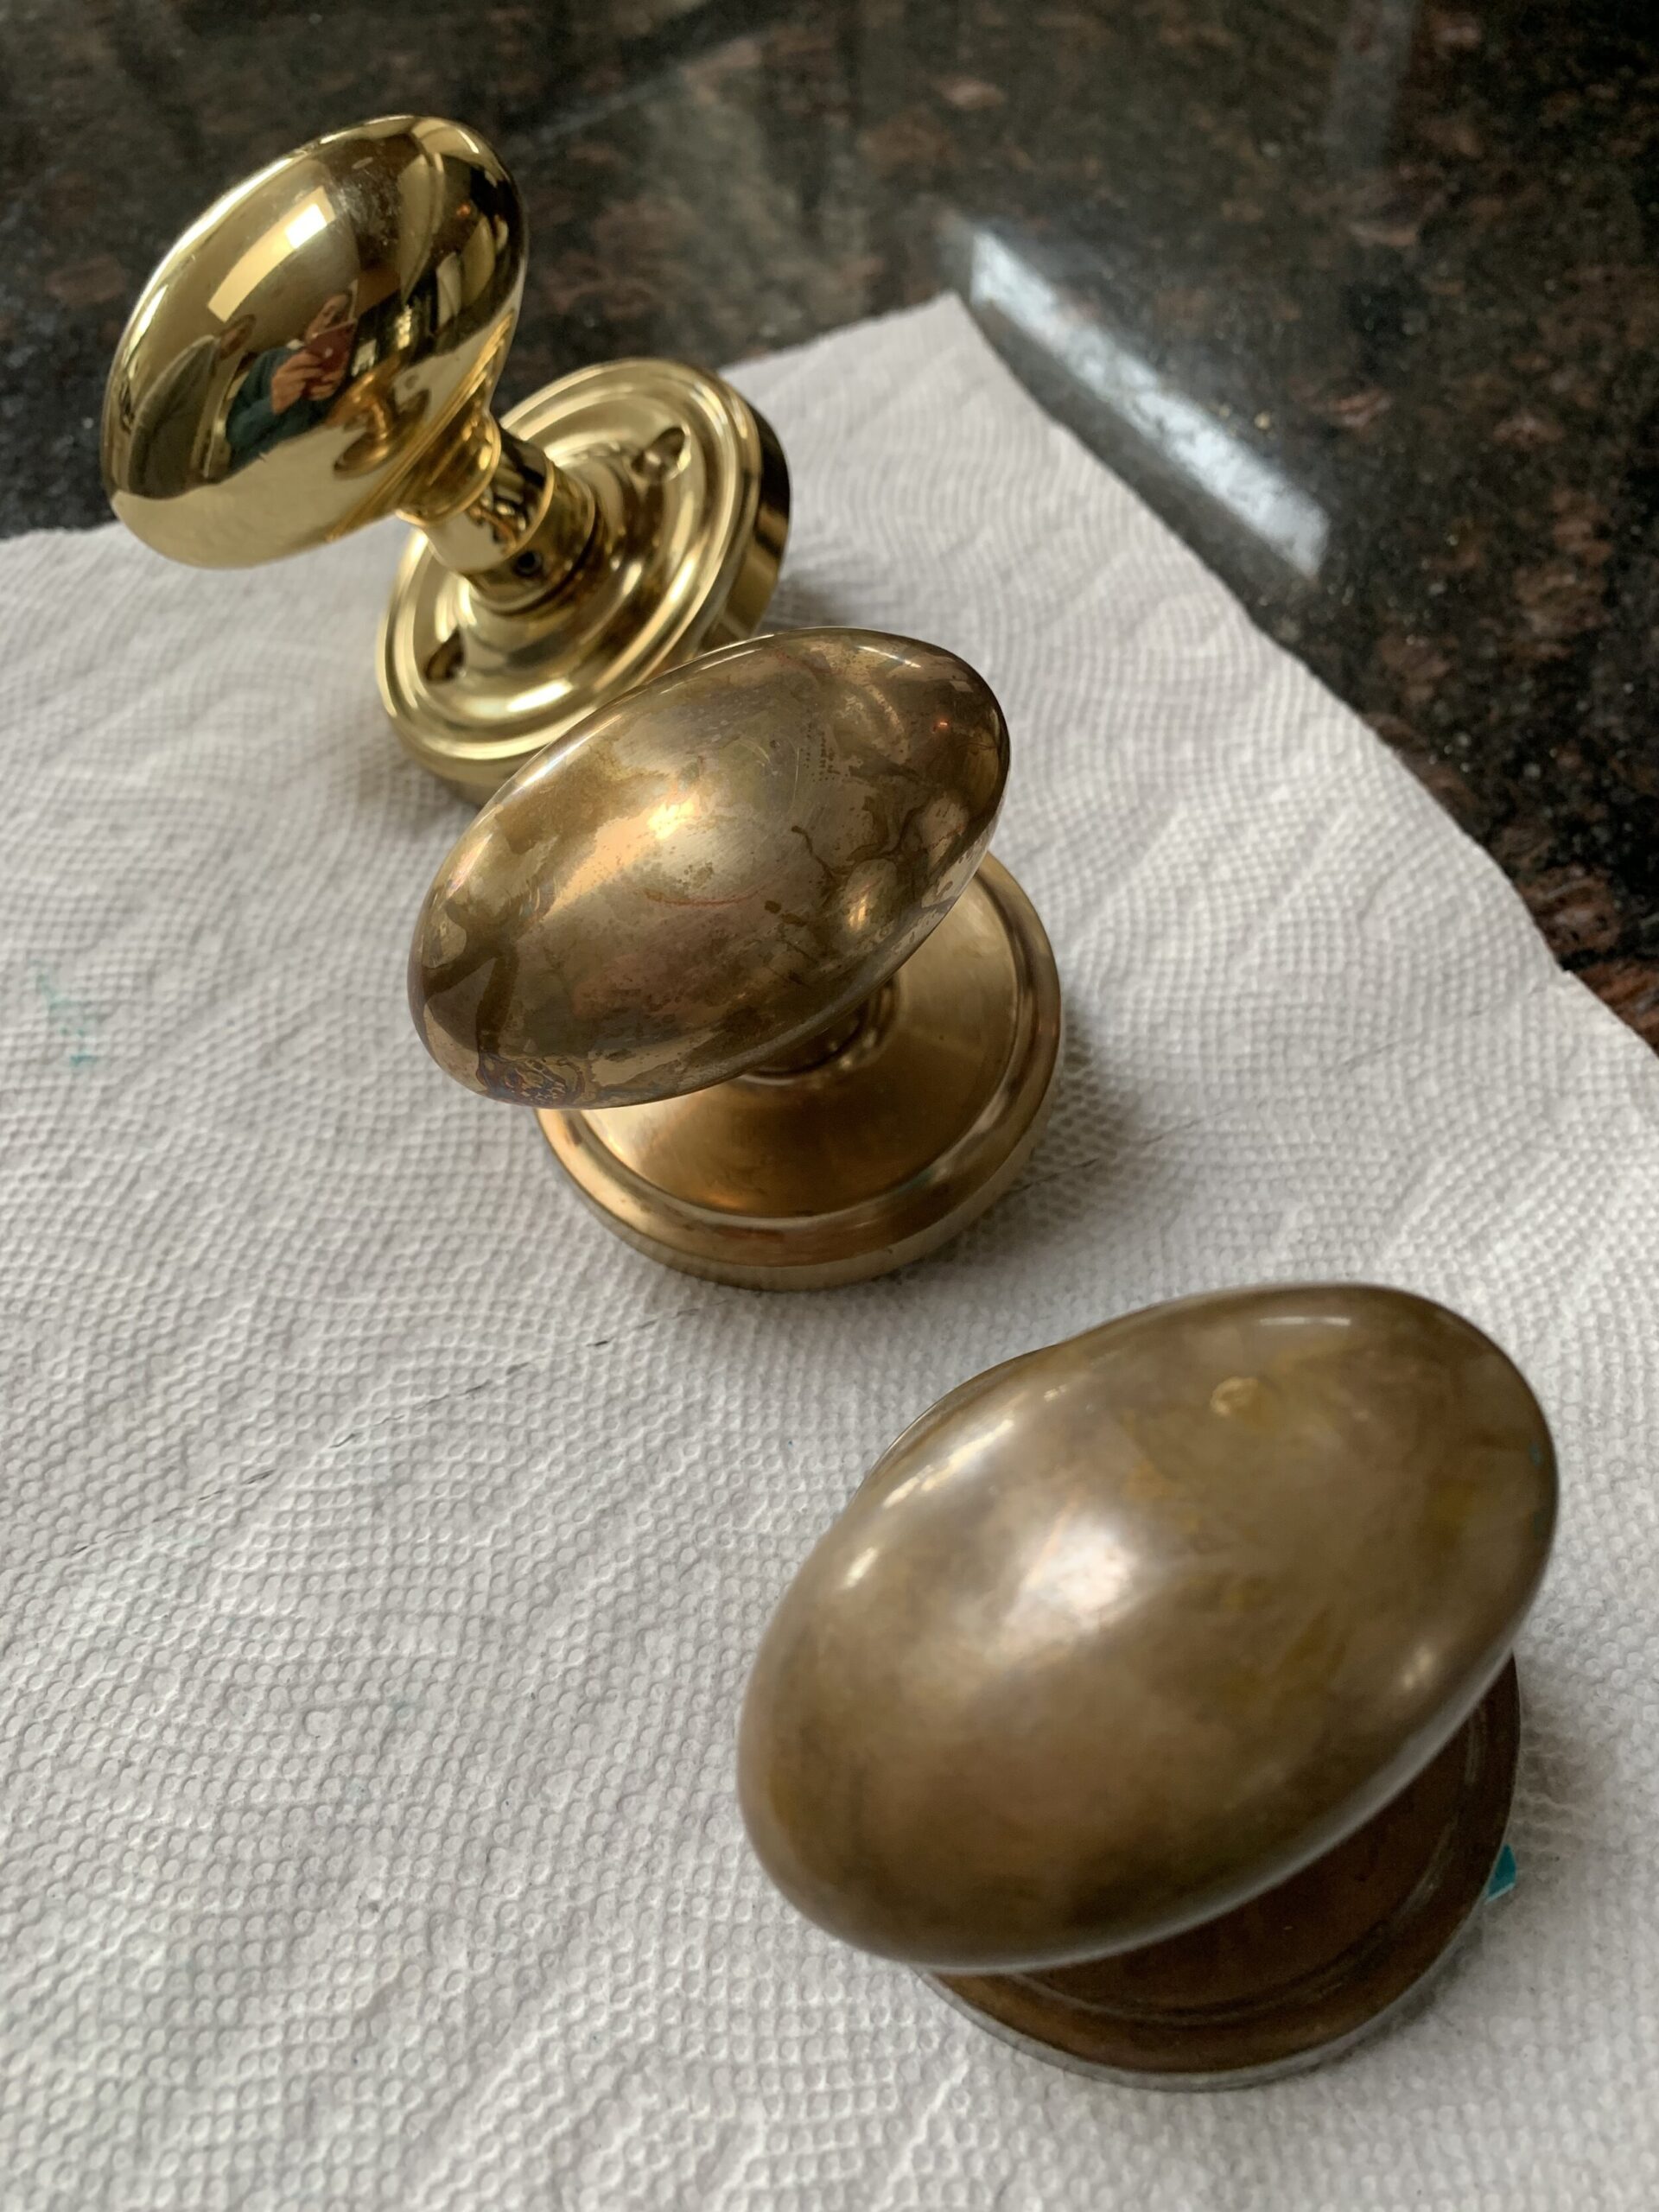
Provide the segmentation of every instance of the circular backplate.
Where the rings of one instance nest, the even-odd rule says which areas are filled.
[[[1338,2056],[1382,2024],[1445,1959],[1484,1897],[1509,1819],[1517,1758],[1519,1713],[1516,1669],[1510,1662],[1468,1722],[1402,1793],[1332,1852],[1247,1904],[1170,1940],[1077,1966],[1029,1974],[933,1976],[936,1986],[981,2023],[1035,2055],[1103,2078],[1135,2086],[1191,2089],[1244,2086],[1302,2069]]]
[[[750,1074],[670,1100],[585,1113],[540,1110],[537,1117],[556,1156],[590,1204],[625,1240],[658,1260],[706,1278],[755,1288],[826,1287],[879,1275],[931,1251],[991,1205],[1012,1183],[1040,1135],[1059,1052],[1062,1013],[1057,969],[1041,924],[1013,877],[988,857],[948,916],[878,992],[853,1039],[816,1065],[794,1073]]]
[[[491,607],[414,535],[400,567],[380,635],[380,687],[387,709],[411,754],[465,794],[482,800],[529,758],[611,698],[678,662],[749,635],[764,611],[778,573],[787,530],[789,479],[779,446],[765,421],[719,378],[671,360],[631,359],[595,365],[551,384],[504,417],[506,426],[589,486],[600,519],[587,556],[559,590],[533,609],[505,613]]]

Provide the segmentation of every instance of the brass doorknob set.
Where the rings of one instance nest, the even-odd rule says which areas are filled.
[[[985,1372],[940,1400],[884,1453],[791,1585],[761,1642],[741,1712],[739,1796],[755,1852],[786,1897],[837,1937],[921,1969],[980,2024],[1072,2068],[1152,2086],[1215,2087],[1261,2080],[1337,2055],[1394,2012],[1445,1956],[1486,1893],[1503,1845],[1516,1770],[1519,1712],[1511,1644],[1540,1583],[1553,1535],[1557,1481],[1548,1427],[1522,1375],[1486,1337],[1445,1308],[1396,1290],[1319,1285],[1198,1296],[1136,1313]]]
[[[772,431],[719,378],[667,361],[615,361],[562,378],[499,421],[490,409],[524,282],[524,213],[501,162],[459,124],[405,117],[323,137],[232,190],[186,233],[145,289],[117,353],[104,415],[104,468],[116,512],[152,547],[202,566],[276,559],[397,512],[416,524],[380,632],[381,695],[408,750],[481,806],[425,895],[409,961],[410,1010],[432,1058],[467,1087],[533,1108],[556,1160],[607,1224],[639,1249],[693,1274],[754,1287],[824,1287],[880,1274],[933,1250],[1009,1187],[1040,1135],[1060,1050],[1061,1002],[1053,954],[1029,901],[988,850],[1009,767],[1007,724],[983,679],[942,647],[868,631],[819,629],[756,638],[787,531],[787,474]],[[1548,1559],[1556,1478],[1543,1417],[1514,1366],[1467,1322],[1403,1292],[1331,1287],[1222,1294],[1137,1313],[979,1376],[941,1401],[889,1449],[799,1573],[760,1645],[742,1717],[739,1792],[756,1852],[789,1898],[836,1936],[924,1969],[973,2015],[1035,2050],[1113,2077],[1192,2085],[1249,2081],[1334,2054],[1395,2010],[1471,1920],[1503,1840],[1517,1755],[1513,1640]]]
[[[143,541],[175,560],[206,567],[255,565],[324,543],[396,512],[416,524],[379,632],[379,690],[400,738],[415,758],[466,795],[482,799],[533,753],[632,684],[706,648],[748,634],[766,607],[787,535],[788,478],[781,451],[763,419],[721,378],[672,361],[640,359],[596,365],[556,381],[500,419],[491,406],[517,319],[526,272],[526,226],[521,199],[501,161],[478,135],[448,120],[402,117],[373,121],[314,141],[234,187],[183,234],[145,286],[118,346],[106,391],[101,441],[105,480],[116,513]]]
[[[103,464],[115,512],[150,546],[198,565],[256,563],[326,542],[396,511],[417,524],[380,632],[379,687],[404,746],[452,785],[488,803],[440,871],[418,921],[409,978],[417,1027],[440,1065],[474,1089],[536,1106],[556,1156],[612,1228],[662,1261],[731,1283],[815,1287],[880,1273],[930,1251],[1005,1190],[1037,1140],[1059,1052],[1059,990],[1052,951],[1028,901],[986,852],[1007,779],[1007,730],[989,688],[948,652],[865,632],[809,632],[743,644],[769,599],[786,535],[787,472],[772,432],[719,378],[668,361],[621,360],[564,377],[499,421],[490,408],[524,283],[524,214],[506,169],[477,135],[451,122],[403,117],[322,137],[234,188],[184,234],[144,289],[118,349],[105,406]]]

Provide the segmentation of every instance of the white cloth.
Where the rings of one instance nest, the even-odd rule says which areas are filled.
[[[402,969],[416,905],[467,810],[399,753],[373,695],[372,639],[399,533],[377,533],[270,572],[189,574],[111,531],[30,537],[0,550],[0,705],[4,1395],[0,1537],[0,2203],[33,2208],[569,2208],[569,2212],[1267,2212],[1642,2208],[1659,2203],[1659,1703],[1655,1683],[1659,1065],[1550,957],[1495,867],[1135,498],[1032,404],[948,302],[741,371],[787,446],[797,502],[779,621],[868,623],[947,644],[982,669],[1008,710],[1014,769],[996,847],[1038,904],[1059,953],[1071,1038],[1052,1127],[1018,1189],[946,1254],[868,1287],[792,1297],[708,1287],[632,1255],[562,1185],[529,1113],[469,1096],[427,1061],[405,1012]],[[1529,1754],[1514,1838],[1521,1876],[1418,2017],[1336,2067],[1265,2089],[1206,2098],[1113,2089],[1042,2066],[976,2030],[903,1970],[844,1950],[792,1916],[749,1857],[733,1797],[733,1731],[749,1653],[792,1568],[895,1431],[976,1370],[1142,1304],[1205,1287],[1309,1275],[1397,1282],[1464,1309],[1517,1357],[1554,1421],[1566,1485],[1558,1554],[1522,1646]]]

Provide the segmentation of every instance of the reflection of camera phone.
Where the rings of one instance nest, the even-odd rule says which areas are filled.
[[[329,329],[308,342],[305,349],[314,362],[319,378],[330,377],[343,368],[351,351],[354,333],[350,323]]]

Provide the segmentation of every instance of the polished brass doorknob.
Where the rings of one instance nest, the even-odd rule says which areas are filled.
[[[771,596],[787,531],[788,476],[777,440],[757,412],[717,377],[669,360],[613,361],[559,379],[499,420],[491,408],[524,290],[526,236],[520,196],[499,158],[477,135],[453,122],[403,116],[369,123],[316,140],[237,186],[184,233],[145,287],[118,348],[104,404],[102,466],[114,511],[143,541],[173,558],[202,566],[252,565],[316,546],[396,512],[416,524],[381,632],[378,674],[385,703],[410,752],[459,790],[481,798],[542,747],[634,683],[753,630]]]
[[[995,697],[973,670],[944,649],[866,631],[816,629],[739,643],[669,672],[598,712],[485,806],[445,860],[420,912],[409,965],[411,1011],[433,1058],[470,1089],[533,1106],[556,1157],[610,1227],[653,1257],[712,1279],[760,1287],[822,1287],[877,1274],[934,1249],[1006,1190],[1037,1141],[1058,1058],[1061,1003],[1052,955],[1033,910],[1009,874],[986,855],[1007,771],[1008,734]]]
[[[801,1569],[764,1636],[745,1700],[739,1752],[741,1805],[761,1863],[800,1910],[849,1942],[926,1969],[972,2013],[1046,2055],[1116,2075],[1194,2085],[1255,2079],[1332,2054],[1386,2014],[1442,1955],[1484,1893],[1503,1841],[1515,1774],[1518,1710],[1510,1646],[1546,1567],[1556,1506],[1554,1460],[1544,1418],[1518,1370],[1472,1325],[1425,1299],[1377,1287],[1288,1287],[1198,1297],[1149,1309],[988,1370],[944,1397],[889,1448]]]

